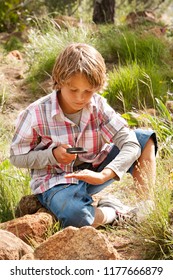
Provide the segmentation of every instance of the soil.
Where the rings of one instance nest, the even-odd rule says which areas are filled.
[[[0,118],[3,122],[9,124],[7,125],[13,126],[18,115],[20,111],[24,109],[29,104],[34,101],[35,97],[30,93],[26,83],[25,78],[26,68],[24,55],[20,53],[14,51],[5,56],[0,53],[0,72],[1,84],[0,89],[2,92],[3,88],[8,91],[8,95],[3,104],[1,99],[0,114]],[[119,253],[122,259],[129,260],[127,259],[140,260],[144,258],[144,254],[143,249],[133,236],[125,227],[108,227],[98,229],[106,236]],[[50,80],[43,82],[45,92],[49,90],[50,86]],[[107,192],[112,192],[114,188],[114,185],[107,188]]]

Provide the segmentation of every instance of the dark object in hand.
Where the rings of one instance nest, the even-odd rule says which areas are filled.
[[[73,148],[68,148],[66,149],[67,153],[74,154],[80,154],[87,153],[87,150],[82,147],[71,147]]]

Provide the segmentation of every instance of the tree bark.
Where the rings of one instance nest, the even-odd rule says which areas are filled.
[[[115,7],[115,0],[95,0],[94,5],[93,18],[93,22],[97,24],[112,23],[114,23]]]

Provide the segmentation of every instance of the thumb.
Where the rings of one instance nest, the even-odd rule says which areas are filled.
[[[66,148],[70,148],[73,147],[69,144],[61,144],[61,148],[62,147],[66,149]]]

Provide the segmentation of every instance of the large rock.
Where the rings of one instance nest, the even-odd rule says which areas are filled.
[[[23,255],[28,254],[32,254],[33,250],[30,246],[25,243],[13,234],[9,232],[4,230],[0,230],[0,260],[20,260]]]
[[[53,217],[51,214],[44,212],[38,212],[32,215],[26,215],[22,217],[11,220],[0,224],[0,228],[8,231],[11,232],[28,244],[37,245],[44,241],[47,237],[48,233],[53,226],[55,222]]]
[[[87,226],[80,228],[76,228],[70,226],[58,232],[49,238],[34,250],[34,255],[27,255],[22,259],[27,259],[32,258],[30,259],[45,260],[115,260],[120,259],[120,257],[116,250],[104,235],[94,228],[89,226]]]
[[[20,217],[25,215],[28,214],[33,214],[37,212],[41,207],[42,209],[42,205],[41,204],[35,195],[32,194],[32,195],[23,196],[19,202],[16,209],[15,214],[16,217]]]

